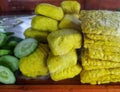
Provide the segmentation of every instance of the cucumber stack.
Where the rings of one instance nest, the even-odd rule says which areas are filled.
[[[33,52],[37,46],[37,41],[35,39],[31,38],[24,39],[24,40],[20,38],[13,36],[11,35],[15,33],[3,32],[5,33],[1,32],[0,33],[0,83],[5,84],[14,84],[16,81],[16,77],[14,73],[18,70],[19,62],[19,58],[26,56]]]

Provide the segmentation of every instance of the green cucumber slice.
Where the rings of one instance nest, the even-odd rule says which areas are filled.
[[[6,56],[1,56],[0,59],[0,65],[6,66],[7,67],[13,71],[14,73],[17,69],[18,71],[18,65],[19,61],[16,57],[8,55],[4,55]]]
[[[16,80],[15,76],[12,71],[8,68],[4,66],[1,66],[0,64],[0,82],[4,84],[14,84]]]
[[[9,47],[7,48],[12,48],[16,46],[18,43],[17,41],[10,41],[7,46]]]
[[[7,42],[14,41],[19,42],[23,40],[24,39],[14,36],[9,36]]]
[[[11,50],[3,49],[1,49],[0,52],[0,56],[7,55],[11,53]]]
[[[37,48],[38,44],[37,40],[36,40],[33,38],[27,38],[23,40],[17,44],[14,50],[14,53],[16,57],[21,58],[26,56],[30,54]]]
[[[8,49],[13,51],[14,48],[19,42],[23,40],[24,39],[14,36],[10,36],[9,38],[8,36],[6,43],[2,48],[4,49]]]
[[[6,43],[7,35],[3,33],[0,33],[0,47],[4,45]]]
[[[8,36],[14,35],[14,32],[6,32],[5,34]]]

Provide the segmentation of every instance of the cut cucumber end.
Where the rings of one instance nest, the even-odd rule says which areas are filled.
[[[4,66],[1,66],[0,64],[0,82],[4,84],[14,84],[16,81],[16,79],[12,71],[8,68]]]
[[[14,53],[16,57],[21,58],[27,56],[33,52],[37,47],[38,45],[38,41],[33,38],[28,38],[21,41],[21,42],[17,44],[14,50]]]
[[[6,66],[7,67],[13,71],[14,73],[17,69],[18,71],[18,65],[19,61],[16,57],[8,55],[4,55],[6,56],[1,56],[0,59],[0,65]]]

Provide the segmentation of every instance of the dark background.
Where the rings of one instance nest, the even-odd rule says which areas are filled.
[[[14,14],[24,13],[28,13],[32,11],[32,13],[36,5],[42,2],[50,3],[58,6],[60,5],[60,2],[64,1],[62,0],[0,0],[0,14],[9,14],[16,13]],[[81,9],[85,9],[88,10],[93,9],[91,10],[96,9],[104,9],[111,10],[115,10],[120,8],[120,0],[76,0],[79,1],[81,5]]]

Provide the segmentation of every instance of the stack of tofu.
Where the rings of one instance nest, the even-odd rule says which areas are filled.
[[[81,60],[83,69],[80,75],[81,81],[82,83],[99,84],[107,83],[112,82],[120,82],[120,12],[110,11],[104,10],[96,10],[88,11],[82,10],[80,16],[80,20],[82,21],[81,26],[83,34],[84,40],[84,48],[82,52],[82,58]]]

